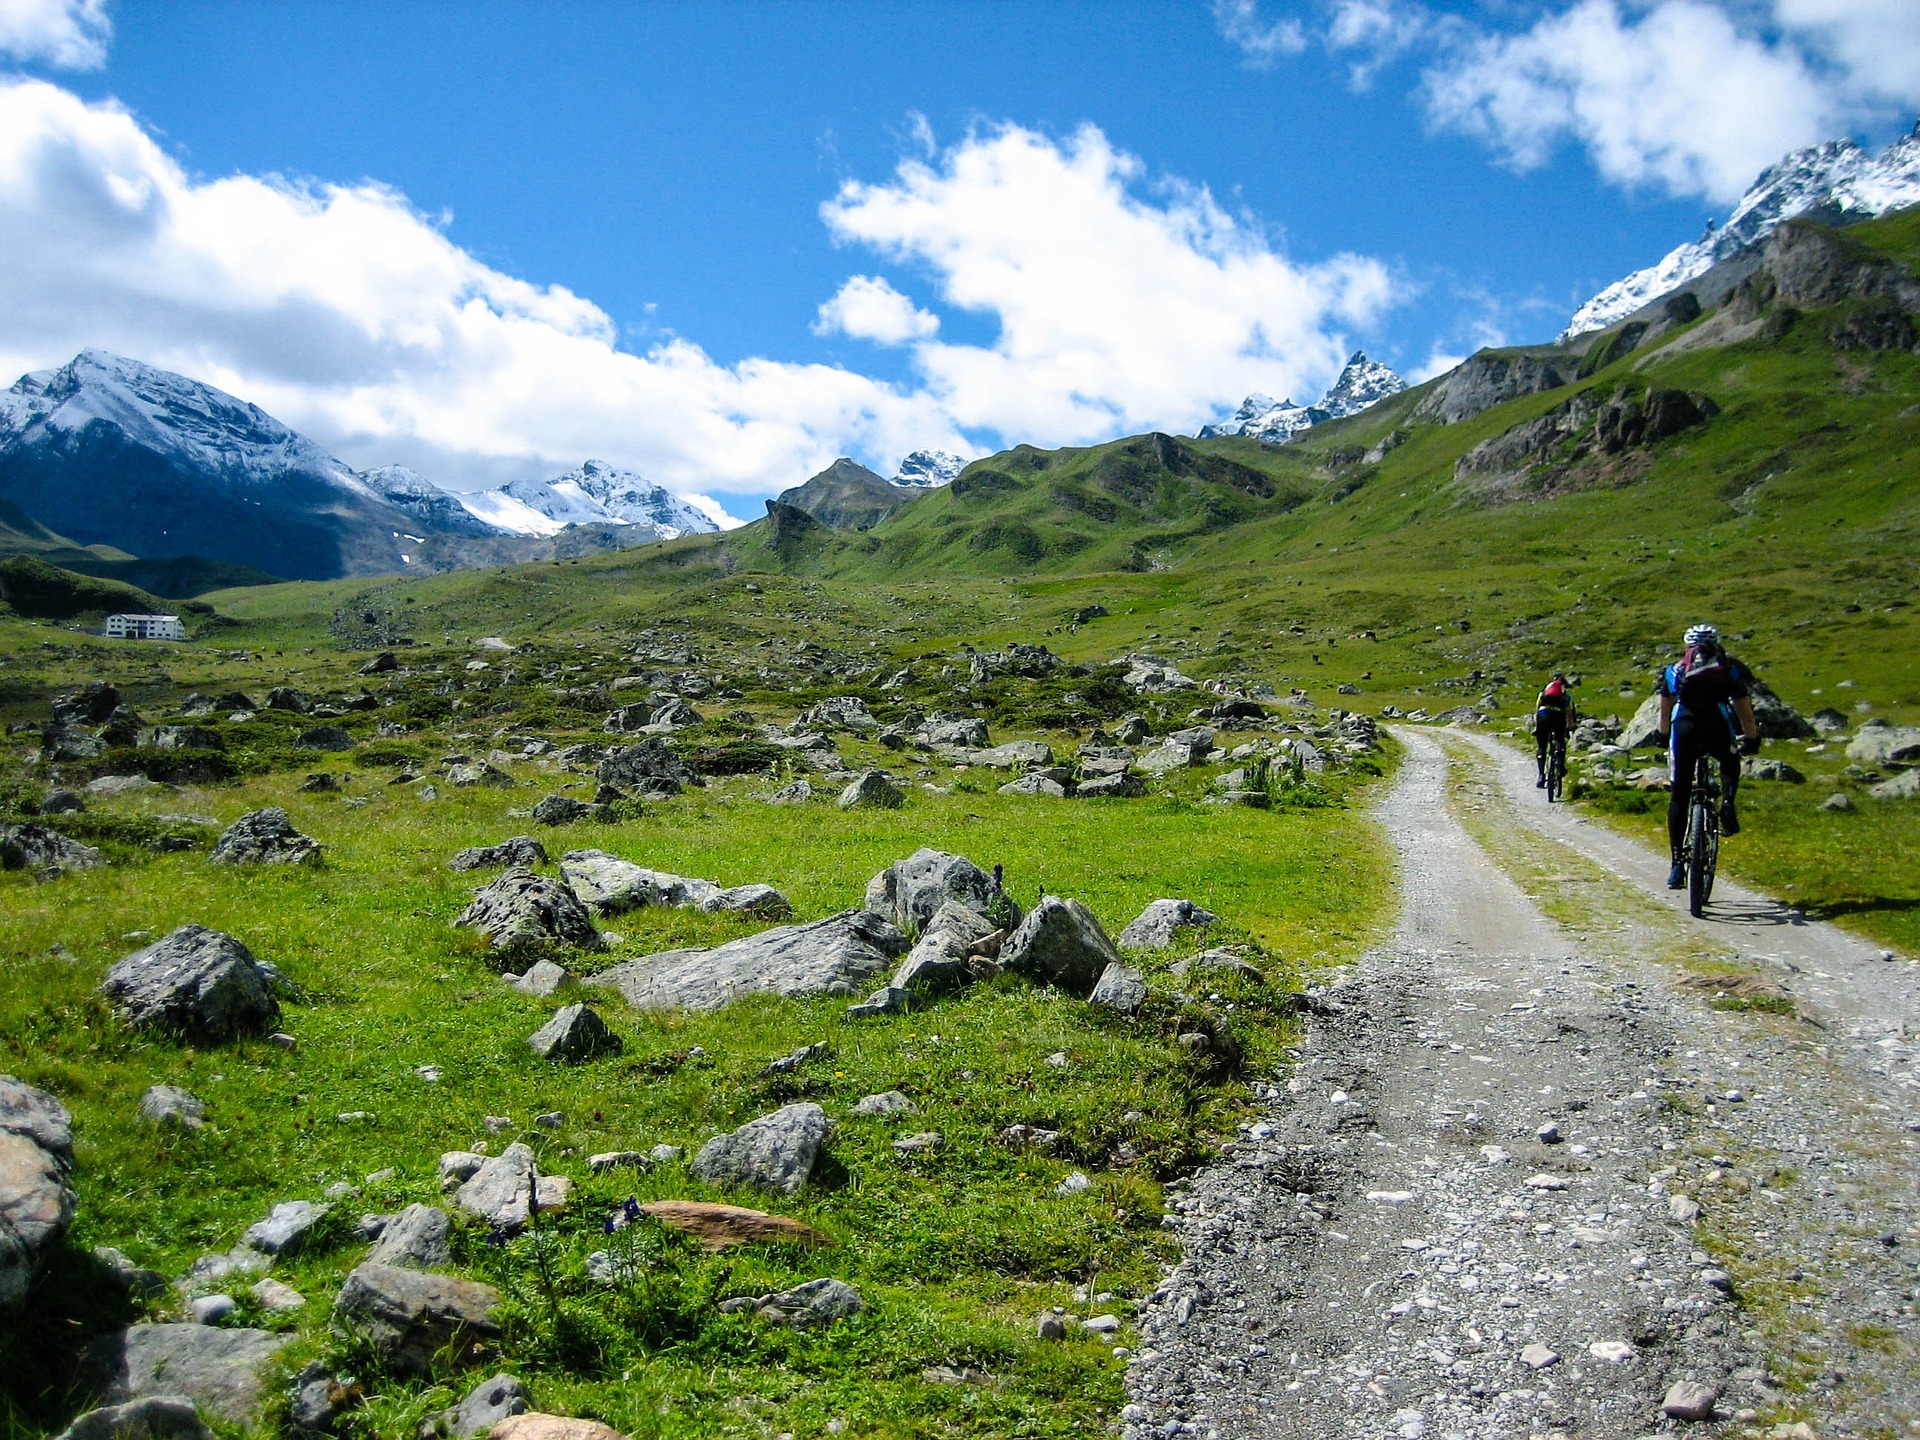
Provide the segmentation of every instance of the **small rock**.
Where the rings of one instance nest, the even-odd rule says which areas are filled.
[[[680,1160],[684,1153],[683,1147],[662,1143],[654,1145],[648,1152],[648,1158],[656,1164],[667,1164]]]
[[[1062,1318],[1050,1311],[1041,1313],[1037,1318],[1035,1326],[1037,1338],[1044,1340],[1060,1340],[1065,1338],[1066,1327]]]
[[[1734,1290],[1734,1283],[1731,1276],[1727,1271],[1717,1268],[1707,1268],[1699,1271],[1698,1278],[1703,1284],[1724,1294],[1731,1296]]]
[[[438,1357],[450,1351],[455,1364],[468,1357],[467,1344],[490,1339],[499,1333],[492,1315],[502,1297],[492,1287],[454,1277],[364,1262],[348,1275],[336,1299],[334,1313],[348,1329],[359,1332],[388,1365],[401,1375],[425,1375]]]
[[[1719,1396],[1716,1388],[1703,1382],[1683,1379],[1675,1382],[1668,1390],[1662,1403],[1662,1413],[1673,1419],[1691,1422],[1698,1422],[1710,1419]]]
[[[1148,989],[1143,973],[1139,970],[1116,961],[1107,965],[1089,996],[1089,1003],[1129,1016],[1137,1014],[1147,1001]]]
[[[485,868],[503,868],[517,866],[530,868],[548,863],[549,857],[542,844],[531,836],[515,836],[494,845],[461,849],[448,863],[448,868],[456,873]]]
[[[488,1440],[628,1440],[622,1433],[603,1422],[552,1415],[529,1411],[512,1416],[496,1424],[488,1434]]]
[[[1160,899],[1153,902],[1121,932],[1118,942],[1121,947],[1132,949],[1164,949],[1171,945],[1178,932],[1184,929],[1208,927],[1217,922],[1218,917],[1185,899]]]
[[[1536,1132],[1536,1137],[1543,1145],[1552,1145],[1561,1143],[1563,1137],[1557,1124],[1549,1122],[1540,1126]]]
[[[1633,1346],[1625,1341],[1614,1340],[1593,1342],[1588,1347],[1589,1354],[1595,1359],[1608,1364],[1622,1364],[1634,1358],[1636,1352]]]
[[[915,1113],[917,1108],[904,1093],[897,1091],[888,1091],[864,1097],[853,1106],[851,1113],[860,1116],[889,1116]]]
[[[423,1270],[432,1270],[452,1264],[450,1241],[451,1219],[445,1210],[415,1202],[386,1222],[368,1258],[368,1262],[385,1266]]]
[[[1523,1347],[1519,1357],[1522,1363],[1534,1370],[1540,1370],[1558,1363],[1561,1357],[1548,1346],[1536,1342]]]
[[[1529,1188],[1546,1192],[1559,1192],[1567,1189],[1567,1182],[1563,1177],[1543,1173],[1529,1177],[1525,1183]]]
[[[860,1313],[865,1308],[862,1298],[855,1287],[837,1279],[821,1277],[785,1291],[758,1298],[753,1308],[756,1318],[769,1322],[803,1328],[824,1324]]]
[[[941,1147],[944,1143],[943,1133],[936,1131],[929,1131],[903,1137],[892,1142],[892,1148],[897,1152],[905,1154],[924,1153]]]
[[[1669,1216],[1677,1223],[1692,1224],[1700,1218],[1702,1208],[1697,1200],[1682,1194],[1672,1194],[1668,1200]]]
[[[486,1434],[508,1418],[526,1414],[531,1408],[531,1397],[523,1384],[514,1376],[505,1373],[496,1375],[474,1387],[450,1415],[447,1428],[452,1440],[464,1440]]]
[[[643,1171],[649,1168],[651,1162],[644,1152],[624,1150],[598,1153],[590,1156],[588,1161],[590,1172],[598,1174],[618,1169],[631,1169]]]
[[[214,1440],[213,1434],[190,1401],[178,1396],[155,1395],[89,1411],[76,1418],[55,1440]]]
[[[289,1201],[275,1204],[266,1218],[249,1227],[243,1236],[242,1243],[251,1250],[270,1255],[292,1254],[300,1249],[330,1212],[331,1207],[306,1201]]]
[[[224,832],[216,843],[209,858],[216,864],[317,864],[322,856],[320,844],[294,830],[285,809],[268,807],[244,815]]]
[[[306,1304],[306,1297],[289,1285],[271,1278],[264,1278],[251,1287],[250,1294],[262,1310],[275,1313],[284,1312],[300,1308]]]
[[[844,1017],[851,1020],[874,1018],[901,1014],[907,1011],[910,1000],[909,992],[901,986],[887,985],[877,990],[864,1001],[848,1006]]]
[[[546,1025],[529,1037],[528,1044],[537,1053],[554,1063],[576,1063],[607,1054],[618,1054],[623,1044],[593,1010],[584,1004],[572,1004],[560,1009]]]
[[[701,1148],[691,1167],[695,1175],[715,1185],[746,1185],[789,1195],[795,1194],[807,1183],[822,1145],[834,1128],[819,1105],[800,1102],[749,1122],[731,1133],[713,1137]]]
[[[1846,812],[1855,809],[1854,804],[1849,795],[1843,792],[1836,792],[1829,795],[1821,804],[1819,808],[1824,811]]]
[[[1060,1196],[1070,1196],[1082,1193],[1090,1189],[1093,1182],[1082,1171],[1074,1170],[1062,1181],[1054,1187],[1054,1194]]]
[[[203,1127],[205,1111],[203,1102],[189,1092],[179,1087],[168,1085],[154,1085],[144,1093],[140,1102],[140,1113],[145,1120],[157,1125],[175,1125],[189,1130]]]
[[[709,1202],[666,1200],[645,1203],[639,1209],[663,1225],[694,1237],[708,1252],[717,1252],[748,1243],[798,1243],[814,1247],[826,1243],[826,1237],[800,1221],[747,1208]]]
[[[558,1130],[565,1124],[565,1112],[553,1111],[534,1116],[534,1125],[549,1130]]]
[[[837,802],[840,809],[867,808],[898,808],[904,804],[905,795],[882,770],[865,770],[842,790]]]
[[[226,1294],[211,1294],[193,1298],[188,1303],[187,1309],[194,1323],[204,1325],[218,1325],[234,1313],[237,1308],[237,1302],[233,1296]]]

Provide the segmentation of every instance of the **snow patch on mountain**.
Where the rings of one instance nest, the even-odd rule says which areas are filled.
[[[1867,219],[1920,202],[1920,126],[1892,145],[1876,159],[1851,140],[1833,141],[1794,152],[1760,174],[1720,229],[1710,225],[1701,239],[1683,244],[1656,263],[1603,289],[1575,312],[1560,340],[1606,328],[1701,275],[1717,263],[1764,238],[1786,220],[1803,215],[1842,224]]]
[[[948,485],[968,463],[963,457],[939,450],[916,450],[902,460],[898,472],[889,483],[905,488],[930,489]]]
[[[1355,414],[1407,388],[1405,380],[1390,368],[1372,360],[1359,350],[1349,358],[1336,382],[1316,406],[1296,406],[1290,399],[1278,401],[1258,392],[1248,395],[1234,414],[1225,421],[1208,424],[1199,431],[1198,439],[1243,435],[1270,444],[1281,444],[1313,425]]]
[[[571,525],[605,524],[642,527],[661,540],[692,533],[711,533],[722,528],[706,511],[636,473],[590,459],[580,468],[550,480],[527,479],[510,483],[498,490],[458,495],[457,500],[473,515],[499,528],[526,535],[551,535]]]

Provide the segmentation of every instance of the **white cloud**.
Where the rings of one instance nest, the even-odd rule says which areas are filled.
[[[1304,26],[1296,19],[1289,18],[1273,21],[1262,19],[1257,0],[1213,0],[1213,13],[1220,32],[1229,41],[1241,49],[1249,64],[1257,68],[1271,67],[1281,56],[1299,54],[1308,44]]]
[[[832,298],[820,306],[814,332],[820,334],[840,333],[886,345],[898,345],[932,336],[939,329],[938,317],[917,308],[884,278],[858,275],[849,278]]]
[[[1306,265],[1281,255],[1252,221],[1225,213],[1203,189],[1157,179],[1091,127],[1060,142],[1011,126],[973,135],[932,159],[908,158],[884,184],[847,184],[822,210],[835,240],[913,265],[945,303],[998,321],[992,344],[944,343],[936,319],[876,274],[855,275],[821,309],[821,322],[849,335],[907,346],[915,381],[894,385],[839,367],[756,358],[721,366],[689,339],[673,339],[636,354],[617,349],[613,318],[566,287],[534,285],[481,263],[391,189],[239,175],[205,180],[188,174],[120,107],[87,103],[51,83],[0,79],[0,376],[61,363],[87,345],[120,352],[200,378],[259,404],[359,466],[400,462],[456,490],[567,470],[591,456],[634,469],[701,504],[782,490],[846,453],[884,470],[914,448],[977,454],[990,442],[1089,443],[1151,427],[1188,430],[1249,391],[1318,393],[1351,347],[1342,327],[1367,325],[1397,298],[1397,285],[1378,262],[1349,254]]]
[[[1163,180],[1143,199],[1144,166],[1088,126],[1061,143],[1010,124],[971,136],[932,163],[906,160],[887,184],[848,182],[822,212],[836,237],[933,272],[944,303],[997,319],[1000,334],[990,347],[921,340],[912,352],[927,389],[962,428],[982,428],[1044,444],[1083,443],[1149,427],[1184,429],[1210,417],[1221,402],[1251,391],[1316,393],[1337,374],[1348,346],[1339,326],[1369,324],[1396,299],[1396,285],[1381,263],[1349,254],[1302,266],[1276,252],[1260,229],[1223,211],[1203,189]]]
[[[1833,65],[1847,86],[1863,97],[1911,107],[1920,95],[1920,5],[1913,0],[1773,0],[1777,22],[1799,36],[1808,48]]]
[[[1739,197],[1760,170],[1789,151],[1845,129],[1844,106],[1797,50],[1741,33],[1727,10],[1695,0],[1664,0],[1636,17],[1611,0],[1584,0],[1518,35],[1486,36],[1425,75],[1426,100],[1434,120],[1488,140],[1520,167],[1540,165],[1565,138],[1583,143],[1603,177],[1628,186],[1657,185],[1674,194],[1697,194],[1724,201]]]
[[[105,64],[111,31],[104,0],[0,0],[0,56],[21,63],[42,63],[57,69],[94,70]]]
[[[1421,6],[1400,0],[1337,0],[1324,32],[1324,41],[1329,51],[1349,56],[1349,78],[1356,90],[1368,88],[1376,72],[1422,42],[1431,43],[1435,33],[1447,24]]]

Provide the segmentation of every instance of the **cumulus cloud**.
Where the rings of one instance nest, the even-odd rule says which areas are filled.
[[[481,263],[390,188],[238,175],[209,179],[188,175],[125,110],[34,79],[0,80],[0,375],[59,364],[87,345],[117,351],[202,379],[263,406],[359,466],[401,462],[456,490],[567,470],[589,456],[636,469],[698,503],[777,492],[847,453],[883,469],[919,447],[972,455],[1000,442],[1088,443],[1151,427],[1189,429],[1250,390],[1314,393],[1335,375],[1349,343],[1341,327],[1368,325],[1396,298],[1396,283],[1378,262],[1350,255],[1302,265],[1282,255],[1253,221],[1225,213],[1204,190],[1157,178],[1090,127],[1063,141],[1007,126],[907,160],[883,184],[848,183],[822,210],[835,240],[910,265],[939,301],[998,322],[992,344],[945,343],[937,319],[876,273],[856,274],[820,307],[819,327],[907,349],[911,380],[892,384],[845,368],[756,357],[723,366],[685,337],[624,352],[612,316],[562,285],[535,285]]]
[[[1168,180],[1149,183],[1142,163],[1087,126],[1061,142],[1011,124],[976,133],[932,162],[908,159],[886,183],[847,182],[822,212],[835,237],[931,273],[946,304],[994,318],[1000,330],[993,345],[959,345],[926,338],[912,349],[925,388],[964,429],[977,427],[1047,443],[1082,443],[1150,427],[1184,429],[1210,417],[1222,400],[1252,391],[1314,393],[1336,375],[1348,345],[1340,327],[1370,325],[1397,297],[1396,282],[1380,262],[1350,254],[1302,265],[1278,252],[1260,228],[1223,210],[1204,189]]]
[[[857,275],[848,279],[831,299],[820,306],[814,332],[818,334],[839,333],[885,345],[899,345],[933,335],[939,329],[938,317],[917,308],[885,278]]]
[[[1423,69],[1414,91],[1431,124],[1478,137],[1517,169],[1537,167],[1567,145],[1581,147],[1607,181],[1726,202],[1737,198],[1761,170],[1791,150],[1910,117],[1920,100],[1920,5],[1913,0],[1579,0],[1553,5],[1519,29],[1475,22],[1412,0],[1322,0],[1299,18],[1248,25],[1289,25],[1347,67],[1355,88],[1366,88],[1384,68],[1417,55]],[[1252,0],[1230,7],[1253,18]]]
[[[91,70],[104,65],[112,32],[104,0],[0,0],[0,57],[21,63],[37,63],[60,69]]]
[[[1269,68],[1282,56],[1298,54],[1306,48],[1308,43],[1305,27],[1296,19],[1266,20],[1260,13],[1257,0],[1214,0],[1213,11],[1216,23],[1222,35],[1243,52],[1248,63],[1258,68]]]

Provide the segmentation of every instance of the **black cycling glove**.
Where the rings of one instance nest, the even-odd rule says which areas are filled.
[[[1757,733],[1750,736],[1743,736],[1740,747],[1742,754],[1749,756],[1757,755],[1761,747],[1761,737]]]

